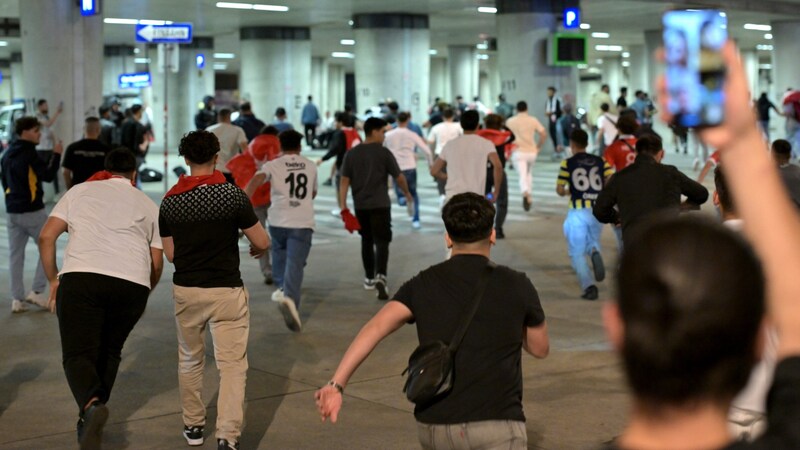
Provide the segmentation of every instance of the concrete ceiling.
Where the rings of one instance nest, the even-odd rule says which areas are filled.
[[[230,72],[238,69],[239,32],[240,27],[261,25],[284,26],[306,26],[311,28],[313,56],[328,56],[335,51],[352,51],[353,47],[340,45],[340,39],[354,38],[348,22],[353,14],[397,11],[387,0],[249,0],[257,3],[285,5],[291,9],[287,12],[247,11],[216,8],[217,0],[103,0],[103,13],[106,18],[148,19],[193,23],[196,36],[215,36],[215,51],[237,54],[237,59],[226,61]],[[660,15],[664,10],[680,7],[708,7],[721,4],[729,12],[730,32],[742,48],[754,48],[758,44],[768,44],[763,32],[743,30],[743,23],[769,23],[780,20],[800,19],[800,0],[696,0],[674,1],[648,0],[582,0],[582,21],[591,24],[589,32],[606,32],[611,35],[609,39],[590,39],[590,60],[614,55],[607,52],[596,52],[593,47],[598,44],[609,44],[626,46],[643,43],[643,31],[660,29]],[[445,56],[447,45],[478,44],[484,36],[495,36],[495,15],[476,12],[478,6],[494,6],[493,0],[405,0],[402,4],[402,12],[430,15],[431,48],[436,50],[439,56]],[[106,44],[134,44],[134,25],[105,24],[104,31]],[[0,0],[0,17],[19,17],[19,1],[26,3],[30,0]],[[9,38],[7,47],[0,47],[0,58],[7,58],[10,53],[20,49],[19,39]],[[340,60],[345,66],[352,67],[352,60]]]

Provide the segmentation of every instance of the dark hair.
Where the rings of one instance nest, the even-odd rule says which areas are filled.
[[[735,212],[733,200],[728,189],[727,181],[721,166],[719,164],[714,171],[714,181],[717,194],[721,207],[727,212]]]
[[[259,134],[273,135],[277,137],[280,132],[275,126],[271,125],[266,125],[260,130]]]
[[[620,133],[624,135],[630,135],[634,134],[637,130],[639,126],[636,118],[628,114],[622,114],[619,118],[616,125]]]
[[[442,112],[442,116],[447,119],[453,118],[455,114],[454,110],[450,107],[445,107]]]
[[[628,88],[624,86],[620,88],[620,92],[622,92],[627,93]]]
[[[495,209],[491,202],[477,194],[469,192],[455,195],[443,206],[442,215],[446,230],[452,241],[456,243],[472,243],[490,238],[493,227],[495,214]]]
[[[656,154],[663,149],[662,142],[661,138],[653,134],[646,134],[638,138],[635,149],[637,154],[648,154],[652,156],[658,155]]]
[[[138,112],[142,110],[142,105],[138,104],[135,104],[131,106],[130,110],[133,115],[137,114]]]
[[[307,98],[308,101],[312,101],[312,95],[308,95]]]
[[[106,114],[106,113],[110,111],[110,107],[108,106],[100,106],[98,109],[99,115],[102,116]]]
[[[212,160],[214,156],[220,151],[220,147],[218,139],[213,133],[201,130],[190,132],[184,135],[179,144],[179,155],[184,157],[194,164],[205,164]]]
[[[554,86],[549,86],[548,85],[547,90],[552,90],[554,93],[558,91],[557,90]]]
[[[90,117],[86,117],[84,122],[86,125],[93,124],[98,124],[100,123],[100,119],[98,117],[94,116],[88,116]]]
[[[392,111],[397,111],[399,108],[399,104],[395,101],[390,101],[386,106]]]
[[[400,123],[404,123],[408,121],[409,121],[410,117],[411,117],[409,112],[403,111],[398,113],[397,117],[397,121]]]
[[[588,145],[588,139],[589,141],[588,135],[583,129],[577,128],[571,132],[569,139],[580,147],[585,149]]]
[[[278,107],[277,109],[276,107],[275,116],[281,117],[279,116],[284,116],[286,115],[286,111],[285,108],[281,107]]]
[[[343,123],[344,119],[344,118],[347,114],[345,112],[341,111],[336,111],[334,114],[334,118],[335,122],[338,122]]]
[[[635,92],[635,96],[638,97],[642,94],[645,93],[641,90],[636,90]]]
[[[37,102],[37,107],[42,105],[43,104],[47,103],[47,100],[45,99],[39,99]]]
[[[608,103],[602,103],[600,107],[600,109],[604,112],[605,112],[609,111],[610,107]]]
[[[226,119],[230,117],[232,112],[233,111],[229,108],[222,108],[217,112],[218,116],[222,119]]]
[[[375,117],[371,117],[365,121],[364,126],[364,132],[366,137],[369,137],[374,130],[378,130],[386,127],[387,123],[385,120]]]
[[[609,85],[608,84],[604,84],[602,85],[601,86],[601,90],[606,89],[610,89]]]
[[[126,147],[117,147],[109,152],[104,159],[104,169],[112,173],[129,174],[137,169],[136,158],[133,152]]]
[[[252,107],[250,102],[245,102],[240,105],[240,111],[243,112],[250,112],[252,111]]]
[[[39,122],[36,117],[29,116],[25,116],[20,118],[15,121],[15,126],[14,130],[16,135],[20,136],[24,131],[29,130],[35,128],[39,128],[40,126]]]
[[[489,114],[484,117],[484,126],[488,129],[501,130],[503,123],[503,117],[497,114]]]
[[[738,235],[717,223],[696,217],[671,218],[657,217],[626,241],[617,279],[619,312],[624,323],[624,335],[621,352],[628,381],[638,401],[654,409],[665,406],[684,406],[700,400],[711,400],[720,404],[728,402],[745,386],[756,357],[756,339],[764,312],[765,283],[760,263],[748,244]]]
[[[356,120],[355,116],[354,115],[349,113],[345,113],[342,121],[342,125],[345,127],[351,128],[355,126]]]
[[[475,110],[468,110],[461,114],[460,122],[462,129],[469,131],[476,130],[480,123],[480,117],[479,113]]]
[[[517,110],[521,112],[527,111],[528,107],[526,102],[524,101],[519,101],[517,104]]]
[[[791,143],[787,140],[782,139],[778,139],[772,142],[771,148],[773,152],[779,155],[786,156],[790,156],[791,154],[792,147]]]
[[[305,137],[300,133],[294,130],[287,130],[282,132],[278,136],[280,143],[281,149],[285,151],[294,151],[301,150],[302,146],[302,139]]]

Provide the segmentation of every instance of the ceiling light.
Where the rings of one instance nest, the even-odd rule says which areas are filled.
[[[429,51],[429,55],[437,55],[438,53],[439,52],[435,49],[430,49]]]
[[[216,59],[233,59],[235,58],[235,54],[233,53],[214,53],[213,56]]]
[[[623,52],[621,56],[624,58],[628,58],[630,57],[630,53],[628,52]]]
[[[350,46],[355,45],[355,40],[351,39],[341,39],[340,42],[341,46],[342,45]]]
[[[333,52],[332,51],[331,56],[335,58],[345,58],[352,59],[356,56],[352,53],[348,52]]]
[[[244,9],[248,10],[253,9],[253,5],[248,3],[221,2],[217,2],[215,6],[219,8],[236,9]]]
[[[139,19],[138,24],[145,25],[152,25],[161,26],[166,24],[166,21],[162,20],[140,20]]]
[[[586,64],[578,64],[576,67],[579,69],[587,69],[588,67],[588,65]]]
[[[765,69],[767,70],[772,69],[772,65],[770,64],[760,64],[759,67],[759,69]]]
[[[133,49],[133,53],[136,54],[140,53],[141,50],[138,47]]]
[[[610,35],[609,33],[601,32],[594,32],[590,35],[594,38],[598,38],[605,39],[610,37]]]
[[[103,23],[110,24],[122,24],[135,25],[139,23],[139,20],[135,19],[110,18],[105,18]]]
[[[768,33],[764,35],[764,39],[768,40],[772,40],[773,39],[773,35],[770,33]]]
[[[150,59],[148,58],[135,58],[134,61],[134,63],[139,64],[146,64],[150,63]]]
[[[772,51],[774,47],[772,46],[774,45],[764,44],[760,44],[756,46],[757,50]]]
[[[478,12],[483,13],[496,14],[497,12],[497,8],[495,7],[478,7]]]
[[[598,58],[597,60],[596,58],[596,64],[600,65],[603,64],[603,59]]]
[[[4,47],[8,46],[8,42],[6,41],[0,41],[0,47]]]
[[[623,49],[623,47],[618,45],[596,45],[594,50],[600,51],[621,52]]]
[[[285,12],[289,11],[289,7],[280,5],[272,5],[258,4],[254,4],[253,7],[254,10],[267,11],[281,12]]]
[[[352,27],[354,25],[354,21],[353,20],[349,20],[348,23],[348,25]]]
[[[745,25],[744,23],[744,29],[750,30],[761,31],[771,31],[772,29],[773,28],[769,25],[759,24],[746,23]]]
[[[272,11],[281,12],[285,12],[290,9],[286,6],[279,5],[259,4],[244,3],[232,2],[217,2],[215,7],[222,8],[232,9],[249,10]]]
[[[580,25],[580,29],[586,30],[591,29],[591,25],[587,23],[581,23]]]
[[[630,66],[630,62],[628,61],[623,61],[621,65],[623,66],[621,67],[628,67]]]
[[[487,50],[488,48],[488,44],[485,42],[475,45],[478,50]]]
[[[476,59],[481,60],[487,60],[489,59],[489,55],[487,54],[477,54],[476,57]]]
[[[213,69],[216,70],[226,70],[227,68],[227,64],[223,63],[217,63],[213,64]]]

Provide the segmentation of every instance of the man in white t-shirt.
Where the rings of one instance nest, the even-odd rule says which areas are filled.
[[[408,129],[408,125],[411,117],[408,112],[402,111],[397,116],[397,127],[385,134],[384,146],[390,150],[394,156],[400,169],[405,177],[414,202],[413,206],[412,227],[416,229],[420,228],[419,207],[419,199],[416,188],[417,182],[417,163],[415,149],[419,148],[425,153],[425,157],[429,167],[433,166],[433,156],[431,150],[422,138],[414,132]],[[399,186],[395,185],[398,202],[402,206],[406,206],[405,198]]]
[[[493,168],[494,186],[492,193],[492,199],[496,199],[499,192],[503,176],[502,165],[495,149],[490,141],[476,134],[480,119],[478,112],[474,110],[467,110],[462,115],[460,124],[464,131],[464,135],[448,142],[431,169],[431,175],[438,179],[446,181],[445,191],[447,200],[460,193],[471,192],[483,196],[486,189],[487,162],[491,163]],[[443,170],[447,166],[447,173]]]
[[[63,365],[68,383],[79,408],[78,437],[81,448],[100,448],[103,427],[108,417],[108,410],[105,404],[109,399],[120,362],[121,352],[126,339],[144,311],[150,291],[159,281],[163,269],[162,246],[158,225],[158,207],[143,193],[132,185],[135,179],[136,159],[126,148],[110,151],[105,160],[106,171],[99,172],[87,181],[70,189],[55,206],[41,232],[39,242],[42,263],[51,286],[49,302],[50,310],[58,314]],[[70,233],[60,273],[56,261],[56,240],[65,232]]]
[[[427,138],[428,144],[431,146],[437,158],[448,142],[462,135],[463,131],[459,123],[454,122],[455,112],[453,109],[448,107],[442,111],[443,122],[436,124],[430,130]],[[445,191],[444,182],[437,179],[437,187],[443,204],[445,197]]]
[[[295,332],[300,332],[302,325],[298,312],[304,269],[310,251],[315,224],[313,202],[318,190],[317,167],[314,162],[300,155],[303,135],[293,130],[287,130],[279,134],[282,152],[279,157],[264,164],[246,187],[246,192],[250,197],[260,185],[270,182],[271,204],[268,211],[269,231],[272,242],[272,266],[274,282],[278,288],[272,296],[273,301],[279,302],[279,307],[288,328]]]
[[[598,117],[596,125],[598,130],[595,141],[597,143],[598,155],[602,157],[606,147],[612,144],[618,134],[617,126],[618,116],[610,113],[610,105],[607,103],[603,103],[600,107],[601,111],[601,115]]]
[[[227,108],[223,108],[218,113],[218,123],[210,126],[205,130],[214,134],[219,141],[220,147],[216,166],[216,170],[220,171],[230,183],[235,183],[229,169],[225,165],[236,155],[247,151],[248,140],[242,128],[231,123],[231,110]]]
[[[523,208],[529,212],[532,202],[532,173],[540,148],[546,141],[547,131],[538,119],[528,114],[528,106],[524,100],[517,103],[517,114],[506,121],[506,126],[515,136],[516,149],[512,156],[512,160],[518,170],[520,190],[523,198]],[[536,139],[537,133],[539,137],[538,143]]]

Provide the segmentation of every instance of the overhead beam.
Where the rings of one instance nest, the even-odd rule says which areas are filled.
[[[794,2],[778,0],[686,0],[682,1],[674,1],[666,2],[689,8],[695,7],[712,8],[730,11],[755,12],[775,14],[785,14],[793,16],[797,15],[798,11],[798,4]]]

